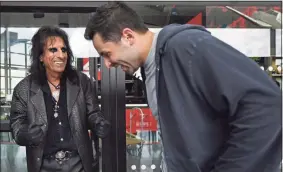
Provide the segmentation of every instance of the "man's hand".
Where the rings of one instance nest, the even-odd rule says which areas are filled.
[[[19,130],[18,137],[18,141],[24,146],[37,146],[43,141],[44,135],[44,134],[40,126],[36,125],[29,127],[27,125],[25,126]]]
[[[110,130],[111,127],[110,122],[109,122],[106,120],[102,118],[98,118],[100,119],[97,119],[95,123],[95,127],[94,131],[98,137],[103,138],[104,138],[109,134]]]

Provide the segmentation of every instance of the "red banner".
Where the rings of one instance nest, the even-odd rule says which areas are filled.
[[[140,110],[136,109],[126,109],[126,131],[132,133],[137,133],[137,130],[144,131],[157,131],[157,121],[152,114],[149,108],[141,108],[142,112],[142,114]]]

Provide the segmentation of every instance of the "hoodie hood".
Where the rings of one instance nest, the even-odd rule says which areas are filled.
[[[185,31],[183,30],[195,29],[204,31],[210,33],[209,31],[204,28],[204,27],[199,25],[183,24],[172,24],[165,26],[160,32],[158,36],[157,47],[156,45],[156,50],[160,50],[158,49],[163,48],[167,41],[168,40],[172,37],[180,32]]]

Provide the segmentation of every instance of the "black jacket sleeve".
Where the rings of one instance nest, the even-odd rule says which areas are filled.
[[[10,116],[10,126],[12,130],[12,135],[16,143],[23,146],[26,146],[25,143],[21,143],[21,139],[19,139],[19,134],[21,130],[27,130],[28,128],[27,115],[27,111],[28,91],[28,84],[26,80],[22,81],[14,88],[11,105]]]
[[[265,168],[269,167],[271,171],[279,167],[281,159],[281,146],[282,142],[281,137],[282,132],[281,127],[281,96],[280,89],[268,75],[253,61],[238,51],[214,37],[210,36],[204,36],[203,38],[199,37],[195,40],[186,39],[182,39],[176,48],[177,57],[181,61],[180,65],[185,66],[186,70],[191,70],[189,77],[192,81],[194,89],[198,91],[198,96],[209,103],[214,110],[220,114],[226,114],[229,120],[230,135],[224,146],[224,151],[218,158],[214,166],[213,172],[252,172],[256,169]],[[187,52],[193,52],[193,55]]]

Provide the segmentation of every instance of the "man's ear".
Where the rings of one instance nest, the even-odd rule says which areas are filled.
[[[133,45],[135,36],[134,31],[128,28],[124,28],[122,31],[122,33],[121,38],[127,41],[127,43],[128,41],[130,45]]]

